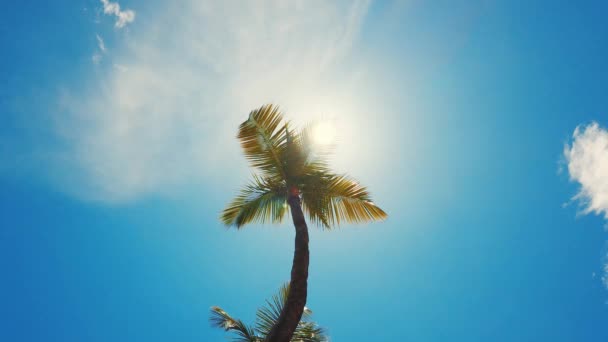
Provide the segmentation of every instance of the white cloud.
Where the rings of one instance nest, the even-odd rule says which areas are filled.
[[[595,122],[585,126],[579,126],[574,130],[572,145],[565,145],[564,154],[566,159],[571,180],[575,181],[580,184],[580,189],[574,199],[579,201],[582,207],[582,212],[585,214],[594,213],[608,219],[608,131],[602,128]],[[604,285],[608,288],[608,256],[607,254],[604,266],[603,275],[601,279]]]
[[[58,135],[64,140],[66,148],[58,152],[58,181],[61,186],[81,197],[110,202],[128,201],[147,194],[171,191],[177,186],[205,181],[214,173],[231,172],[229,167],[218,169],[217,165],[239,154],[237,142],[234,138],[236,127],[251,109],[267,102],[276,102],[286,108],[295,121],[308,121],[307,117],[297,117],[297,113],[309,115],[327,114],[337,107],[349,112],[356,102],[354,98],[341,99],[342,90],[352,84],[357,71],[344,66],[370,1],[332,2],[317,0],[294,2],[218,1],[194,1],[169,5],[136,36],[131,36],[124,50],[114,50],[115,67],[105,71],[76,89],[65,91],[60,100],[62,110],[55,120]],[[120,12],[118,5],[104,0],[104,10],[113,13]]]
[[[105,14],[109,15],[113,15],[117,17],[115,25],[118,28],[122,28],[128,24],[134,21],[135,17],[135,12],[132,10],[126,10],[122,11],[118,2],[111,2],[108,0],[100,0],[103,5],[103,9]]]
[[[608,131],[602,128],[596,123],[592,123],[586,126],[579,126],[574,130],[572,145],[565,145],[564,154],[567,162],[570,179],[580,184],[580,190],[574,199],[579,200],[582,206],[584,214],[594,213],[598,215],[603,215],[608,220]]]

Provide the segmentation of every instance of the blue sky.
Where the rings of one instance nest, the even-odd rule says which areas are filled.
[[[217,214],[251,174],[234,135],[250,109],[270,101],[279,104],[296,124],[325,118],[336,125],[338,145],[332,163],[338,172],[348,172],[370,188],[375,201],[390,214],[386,222],[324,231],[312,227],[308,304],[334,341],[608,341],[608,292],[602,280],[607,251],[608,177],[608,102],[604,87],[608,80],[607,7],[596,1],[355,1],[263,2],[183,1],[175,4],[150,1],[67,1],[6,4],[1,23],[0,149],[0,341],[217,341],[225,334],[208,326],[208,307],[218,304],[235,316],[251,322],[256,308],[288,278],[293,250],[293,229],[288,222],[278,226],[250,226],[240,231],[224,229]]]

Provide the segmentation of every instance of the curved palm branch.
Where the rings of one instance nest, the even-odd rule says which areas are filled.
[[[316,125],[321,124],[318,122],[314,122],[305,125],[299,132],[299,139],[302,146],[302,150],[306,156],[308,162],[322,163],[324,166],[328,167],[327,163],[327,159],[333,154],[335,146],[334,144],[329,144],[323,145],[315,144],[314,139],[314,132]]]
[[[252,180],[228,206],[222,213],[221,218],[222,222],[227,225],[235,225],[239,228],[248,223],[255,221],[263,223],[270,221],[277,223],[281,222],[287,210],[286,202],[287,200],[287,191],[284,182],[273,180],[269,178],[264,178],[254,175]]]
[[[284,166],[280,158],[280,149],[286,140],[285,127],[281,125],[283,117],[278,108],[272,105],[266,105],[250,112],[248,119],[240,125],[237,137],[239,139],[245,155],[253,167],[260,169],[262,172],[271,175],[281,175],[285,178]]]
[[[303,206],[311,221],[315,223],[320,224],[326,228],[330,228],[335,225],[339,225],[343,221],[351,223],[360,223],[386,219],[387,214],[372,202],[370,195],[366,188],[348,176],[346,175],[335,175],[325,170],[321,169],[313,173],[306,175],[302,183],[302,198]]]
[[[210,321],[212,326],[228,331],[233,331],[236,335],[233,341],[246,342],[257,342],[264,341],[269,332],[276,323],[287,299],[289,292],[289,284],[284,284],[279,290],[277,294],[273,295],[270,300],[266,300],[266,305],[258,309],[256,313],[256,317],[255,328],[249,327],[241,321],[232,317],[222,309],[215,306],[211,308],[211,314]],[[324,342],[329,341],[324,328],[318,326],[315,322],[311,321],[312,311],[307,308],[304,311],[302,319],[299,323],[292,337],[291,341],[296,342]]]
[[[215,306],[211,308],[210,324],[211,322],[212,327],[220,328],[226,331],[232,331],[238,336],[234,338],[233,341],[244,342],[254,342],[263,341],[263,339],[259,338],[256,334],[253,328],[249,327],[240,320],[232,318],[229,314],[219,307]]]

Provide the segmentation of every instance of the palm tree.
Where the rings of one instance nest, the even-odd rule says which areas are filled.
[[[285,283],[280,289],[278,293],[273,296],[271,300],[266,300],[266,306],[259,308],[256,313],[256,318],[255,327],[248,326],[240,320],[233,318],[225,311],[219,307],[215,306],[211,308],[211,314],[210,321],[212,326],[236,333],[233,341],[246,342],[263,342],[279,318],[281,312],[287,300],[289,289],[289,285]],[[329,341],[323,328],[319,327],[316,323],[311,321],[312,311],[305,307],[302,319],[298,324],[291,340],[295,342],[325,342]]]
[[[314,148],[310,126],[298,131],[291,130],[288,122],[284,122],[282,114],[276,106],[264,105],[258,109],[251,111],[247,120],[240,125],[237,137],[251,166],[258,170],[258,174],[254,174],[252,180],[224,210],[220,216],[224,224],[240,228],[251,222],[265,223],[270,221],[274,223],[280,223],[287,213],[289,207],[295,228],[295,248],[291,274],[291,289],[285,305],[275,325],[268,334],[266,341],[273,342],[289,342],[302,316],[307,298],[307,284],[309,260],[309,237],[304,211],[312,222],[328,229],[345,221],[349,223],[366,222],[385,219],[388,215],[373,203],[367,190],[347,175],[334,174],[329,168],[327,161],[328,150]]]

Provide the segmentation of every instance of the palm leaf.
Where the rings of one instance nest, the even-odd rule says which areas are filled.
[[[351,223],[362,223],[386,219],[387,214],[372,202],[369,193],[366,188],[348,176],[344,175],[336,175],[332,174],[327,171],[321,169],[303,178],[302,185],[302,198],[303,206],[313,224],[314,223],[320,224],[326,228],[337,225],[344,221]]]
[[[211,308],[211,313],[210,322],[213,327],[220,328],[226,331],[232,331],[238,335],[232,341],[245,342],[255,342],[262,341],[261,337],[256,336],[254,328],[249,327],[240,320],[232,318],[229,314],[219,307],[215,306]]]
[[[256,313],[256,330],[260,332],[261,335],[267,336],[272,328],[278,320],[280,314],[286,301],[289,292],[289,288],[288,284],[285,284],[280,288],[278,293],[272,296],[270,300],[266,300],[266,305],[258,309]]]
[[[263,341],[277,321],[282,310],[287,300],[289,292],[289,284],[285,283],[279,290],[279,292],[266,301],[266,305],[257,310],[255,328],[249,327],[239,320],[232,317],[222,309],[218,307],[212,307],[210,321],[212,326],[236,333],[234,341],[245,342],[259,342]],[[313,312],[305,307],[302,318],[293,334],[291,341],[296,342],[325,342],[329,341],[326,335],[326,331],[310,320]]]
[[[291,181],[296,177],[300,175],[307,161],[307,154],[306,154],[299,134],[295,134],[290,130],[287,123],[285,126],[285,142],[280,147],[281,159],[284,166],[286,180]]]
[[[271,299],[266,301],[266,306],[259,308],[256,314],[256,329],[261,336],[267,336],[272,328],[276,323],[285,304],[289,293],[289,283],[286,283],[280,288],[279,292],[271,297]],[[321,342],[328,341],[325,330],[315,323],[310,321],[313,312],[305,306],[302,318],[293,334],[292,341],[313,342]]]
[[[264,105],[258,109],[251,111],[247,120],[240,125],[237,137],[239,139],[245,155],[253,167],[260,169],[264,174],[275,176],[281,176],[285,179],[284,165],[281,161],[279,148],[285,142],[285,127],[280,124],[283,120],[283,115],[276,106],[270,105]]]
[[[287,212],[287,189],[284,182],[253,175],[253,181],[242,189],[240,193],[223,211],[220,218],[226,226],[234,225],[239,228],[248,223],[255,222],[264,223],[269,222],[280,223]]]
[[[292,341],[313,342],[324,342],[329,341],[326,335],[326,331],[322,328],[311,322],[300,322],[294,333],[292,337]]]
[[[320,162],[326,165],[327,164],[327,160],[333,153],[335,149],[335,144],[330,144],[324,145],[316,144],[314,140],[314,131],[317,126],[321,124],[320,122],[313,122],[304,126],[302,130],[299,133],[300,140],[303,147],[302,150],[305,152],[308,162]]]
[[[307,125],[302,129],[295,133],[288,128],[288,123],[285,126],[285,141],[279,148],[286,176],[288,180],[293,180],[301,177],[310,172],[311,169],[315,170],[320,167],[328,170],[329,167],[327,160],[333,151],[333,145],[322,146],[314,143],[313,136],[314,125]]]

